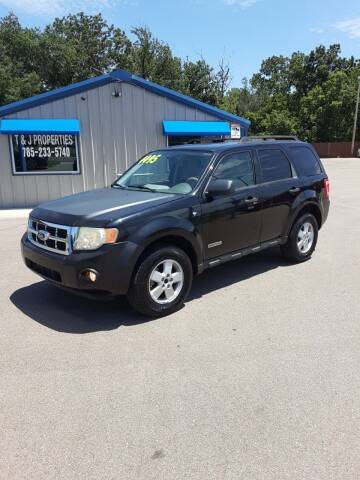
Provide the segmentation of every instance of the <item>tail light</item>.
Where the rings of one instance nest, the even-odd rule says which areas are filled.
[[[328,179],[329,178],[325,178],[323,182],[323,186],[325,191],[326,198],[329,198],[330,194],[330,183]]]

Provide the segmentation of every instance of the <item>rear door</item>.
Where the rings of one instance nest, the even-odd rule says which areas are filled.
[[[289,156],[298,176],[302,178],[302,190],[313,191],[315,198],[319,205],[322,211],[322,219],[325,220],[327,216],[329,208],[329,195],[326,189],[326,185],[329,185],[328,178],[320,159],[314,150],[310,145],[301,144],[296,146],[289,145],[287,149]]]
[[[301,182],[297,177],[289,160],[284,150],[279,145],[273,145],[269,146],[261,146],[256,149],[259,169],[259,175],[261,183],[261,196],[263,203],[261,237],[261,242],[264,242],[276,239],[284,235],[292,204],[301,190]]]
[[[202,235],[204,244],[205,258],[207,259],[216,257],[258,244],[260,240],[261,216],[261,203],[259,187],[256,183],[253,153],[249,150],[242,149],[225,154],[215,168],[210,181],[214,179],[225,179],[234,181],[234,193],[210,199],[203,195],[202,204]]]

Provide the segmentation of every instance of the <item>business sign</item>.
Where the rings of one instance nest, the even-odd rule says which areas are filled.
[[[240,125],[232,123],[231,124],[231,139],[240,139],[241,137],[241,132]]]
[[[34,173],[38,174],[65,173],[79,173],[78,144],[78,136],[71,134],[14,134],[10,136],[10,144],[12,155],[14,173],[19,174]]]

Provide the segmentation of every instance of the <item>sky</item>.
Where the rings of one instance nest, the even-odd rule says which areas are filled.
[[[232,75],[232,86],[239,85],[243,77],[250,77],[259,70],[262,60],[273,55],[288,55],[297,50],[307,52],[319,44],[328,45],[340,42],[343,55],[360,58],[360,0],[276,0],[0,0],[0,16],[4,16],[11,10],[18,15],[23,25],[42,27],[56,17],[80,11],[93,14],[100,11],[107,20],[129,33],[132,27],[147,25],[155,36],[169,44],[176,55],[194,60],[202,57],[215,68],[222,57],[229,63]]]

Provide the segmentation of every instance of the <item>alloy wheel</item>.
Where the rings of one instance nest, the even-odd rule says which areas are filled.
[[[314,229],[313,225],[309,222],[304,222],[306,223],[302,224],[298,232],[297,237],[297,245],[298,249],[301,254],[306,254],[311,250],[314,240]]]
[[[180,264],[176,261],[172,259],[166,259],[157,264],[150,274],[149,281],[149,292],[152,300],[159,304],[167,304],[172,302],[179,296],[184,284],[184,273]]]

